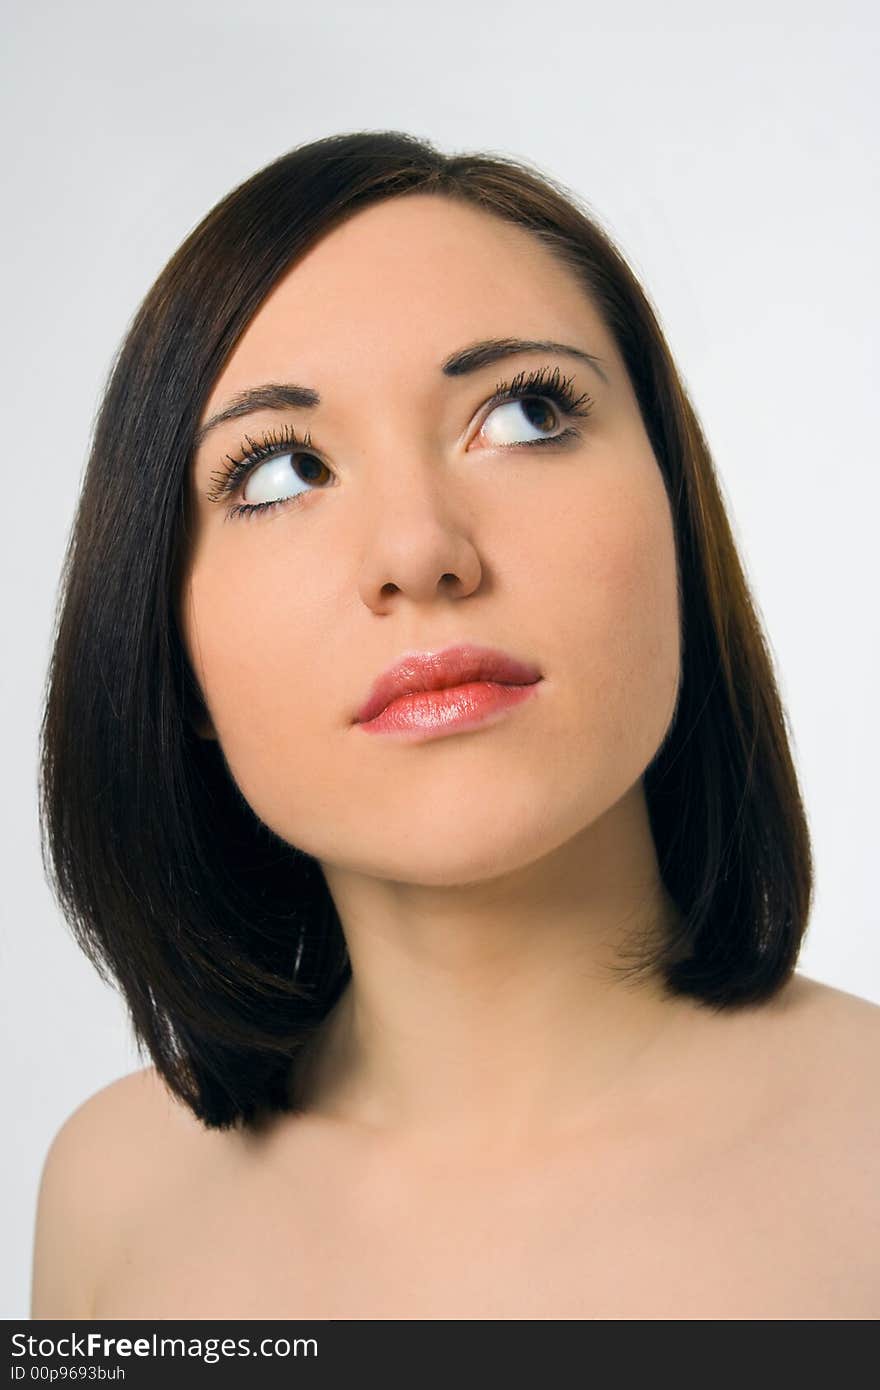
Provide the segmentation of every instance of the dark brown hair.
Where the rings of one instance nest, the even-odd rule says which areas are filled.
[[[64,564],[41,738],[40,807],[44,867],[64,916],[101,977],[122,990],[137,1038],[170,1088],[208,1127],[257,1124],[262,1115],[292,1108],[293,1063],[345,987],[352,971],[341,926],[319,862],[276,836],[243,800],[216,741],[200,739],[193,726],[206,712],[180,637],[175,602],[187,551],[188,479],[197,424],[220,369],[266,295],[297,257],[340,220],[383,199],[416,192],[455,197],[526,228],[571,268],[620,348],[670,500],[675,529],[682,636],[681,684],[674,719],[643,780],[661,875],[682,917],[675,935],[643,942],[628,971],[657,973],[669,994],[687,995],[715,1009],[768,1000],[792,974],[807,925],[813,882],[809,834],[771,659],[735,547],[707,444],[648,297],[605,231],[571,192],[519,161],[481,153],[443,154],[425,141],[393,131],[334,135],[292,150],[234,189],[192,231],[158,277],[132,320],[108,378]]]

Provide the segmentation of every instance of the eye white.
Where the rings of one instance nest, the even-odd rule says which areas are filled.
[[[308,490],[307,484],[297,477],[291,466],[292,453],[287,453],[265,460],[254,468],[248,477],[242,495],[245,501],[249,503],[267,502],[295,495],[299,492]],[[294,484],[294,491],[285,491],[289,486]]]
[[[558,413],[552,404],[539,397],[530,397],[503,403],[492,410],[483,425],[481,433],[488,432],[490,443],[505,444],[523,442],[521,433],[517,435],[517,429],[533,432],[527,438],[535,439],[553,437],[545,431],[538,429],[525,415],[524,408],[536,404],[540,407],[542,414],[549,412],[556,417],[558,426]]]

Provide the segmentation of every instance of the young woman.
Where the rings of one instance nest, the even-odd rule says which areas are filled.
[[[876,1189],[878,1008],[795,973],[813,891],[809,835],[771,661],[732,538],[706,442],[647,297],[611,240],[569,192],[515,160],[443,153],[407,135],[388,131],[335,136],[292,151],[227,195],[175,253],[135,316],[106,390],[67,562],[41,749],[43,826],[54,891],[85,952],[124,996],[148,1066],[91,1096],[61,1127],[44,1163],[35,1235],[34,1318],[870,1318],[880,1314]]]

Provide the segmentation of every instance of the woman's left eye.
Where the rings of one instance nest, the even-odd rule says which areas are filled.
[[[513,400],[494,406],[484,422],[479,434],[488,433],[489,442],[503,445],[535,441],[555,437],[550,431],[558,427],[560,412],[550,401],[543,397],[533,396]]]

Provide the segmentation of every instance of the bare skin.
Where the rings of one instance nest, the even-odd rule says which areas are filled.
[[[259,1136],[207,1133],[145,1072],[125,1079],[84,1106],[51,1160],[35,1264],[35,1316],[142,1317],[859,1317],[878,1313],[875,1081],[879,1009],[839,992],[797,980],[770,1006],[725,1015],[666,996],[655,978],[623,984],[613,971],[634,932],[662,933],[678,916],[660,878],[641,779],[671,724],[679,686],[680,638],[672,512],[627,374],[613,339],[572,275],[524,230],[446,199],[415,195],[367,208],[327,235],[281,280],[254,317],[210,392],[202,424],[251,385],[294,381],[320,391],[319,407],[268,409],[218,425],[197,449],[192,468],[193,541],[180,598],[181,629],[210,714],[200,733],[219,740],[237,785],[266,825],[319,860],[347,935],[352,983],[315,1043],[299,1117],[282,1117]],[[539,692],[497,723],[414,745],[366,735],[351,722],[375,675],[404,652],[472,641],[500,647],[540,667]],[[498,378],[556,365],[594,405],[569,442],[527,447],[539,432],[517,405],[491,406]],[[211,500],[218,468],[243,440],[290,423],[311,434],[309,473],[278,460],[253,473],[234,499]],[[463,375],[444,376],[438,364],[481,339],[515,337],[575,344],[601,366],[538,349]],[[229,517],[230,503],[265,500],[275,486],[287,503],[249,519]],[[113,1219],[64,1217],[86,1184]],[[549,413],[549,436],[568,422]]]
[[[259,1137],[206,1131],[168,1094],[151,1068],[126,1077],[93,1096],[67,1123],[80,1130],[79,1156],[65,1163],[83,1224],[75,1258],[38,1240],[40,1269],[70,1268],[68,1294],[39,1278],[32,1317],[279,1318],[874,1319],[880,1312],[880,1209],[876,1179],[880,1118],[876,1084],[880,1008],[798,975],[771,1005],[737,1014],[690,1014],[640,1087],[606,1097],[590,1124],[551,1145],[537,1142],[515,1154],[421,1146],[317,1115],[279,1123]]]

